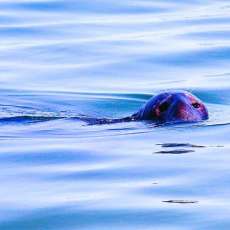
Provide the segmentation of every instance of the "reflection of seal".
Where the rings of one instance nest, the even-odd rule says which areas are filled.
[[[143,107],[136,113],[131,116],[119,119],[100,119],[88,118],[80,119],[92,124],[109,124],[113,123],[133,121],[148,120],[152,121],[156,123],[160,123],[191,122],[195,122],[204,120],[208,119],[208,112],[205,106],[200,100],[190,93],[185,91],[174,91],[170,92],[165,92],[153,97],[149,99]]]
[[[153,97],[145,104],[143,108],[138,112],[132,116],[134,120],[152,120],[158,123],[173,122],[191,122],[200,121],[208,119],[208,112],[205,106],[200,100],[190,93],[185,91],[174,91],[172,92],[165,92]]]

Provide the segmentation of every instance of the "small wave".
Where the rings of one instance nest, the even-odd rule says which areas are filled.
[[[64,118],[65,117],[57,117],[41,116],[35,116],[25,115],[21,115],[23,116],[6,117],[4,117],[0,118],[0,124],[8,123],[12,122],[13,123],[30,123],[41,122],[53,120]]]
[[[161,202],[169,203],[182,204],[191,204],[198,203],[198,201],[192,200],[165,200]]]
[[[187,153],[196,152],[194,150],[180,149],[176,150],[172,150],[164,151],[166,150],[160,151],[155,152],[155,154],[183,154]]]
[[[165,143],[161,144],[156,144],[159,145],[164,148],[180,147],[186,147],[199,148],[203,148],[207,146],[202,145],[198,145],[187,143]]]

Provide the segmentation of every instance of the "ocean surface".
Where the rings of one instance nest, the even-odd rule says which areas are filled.
[[[74,229],[91,230],[135,230],[230,229],[230,16],[230,0],[224,0],[82,0],[0,0],[0,7],[0,185],[0,230],[70,230]],[[100,125],[88,125],[75,117],[84,116],[103,118],[118,118],[128,116],[135,112],[153,95],[165,90],[176,90],[179,89],[188,90],[203,100],[209,109],[210,119],[204,122],[162,126],[156,127],[148,122],[130,122]]]

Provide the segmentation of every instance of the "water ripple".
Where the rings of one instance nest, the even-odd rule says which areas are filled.
[[[230,95],[229,58],[230,2],[225,0],[212,1],[190,0],[183,1],[163,0],[126,0],[122,1],[108,0],[1,0],[0,5],[0,101],[0,146],[1,183],[0,196],[0,229],[146,229],[201,229],[228,229],[230,225],[229,220],[229,163]],[[128,116],[138,110],[151,96],[168,89],[186,89],[201,98],[208,107],[210,118],[207,122],[187,124],[169,124],[157,126],[148,122],[132,122],[98,125],[88,125],[80,119],[85,117],[113,119]]]

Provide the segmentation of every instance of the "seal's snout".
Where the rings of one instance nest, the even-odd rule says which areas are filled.
[[[145,105],[137,114],[138,118],[142,120],[152,120],[158,122],[191,122],[200,121],[208,119],[208,112],[206,107],[201,100],[196,97],[190,93],[185,91],[171,92],[162,93],[156,96],[151,98]]]
[[[171,111],[169,111],[168,118],[169,120],[174,121],[181,121],[181,122],[185,121],[189,122],[200,121],[207,119],[208,119],[208,112],[204,104],[198,99],[194,96],[193,95],[184,93],[185,94],[182,94],[174,95],[174,103],[171,107]]]

